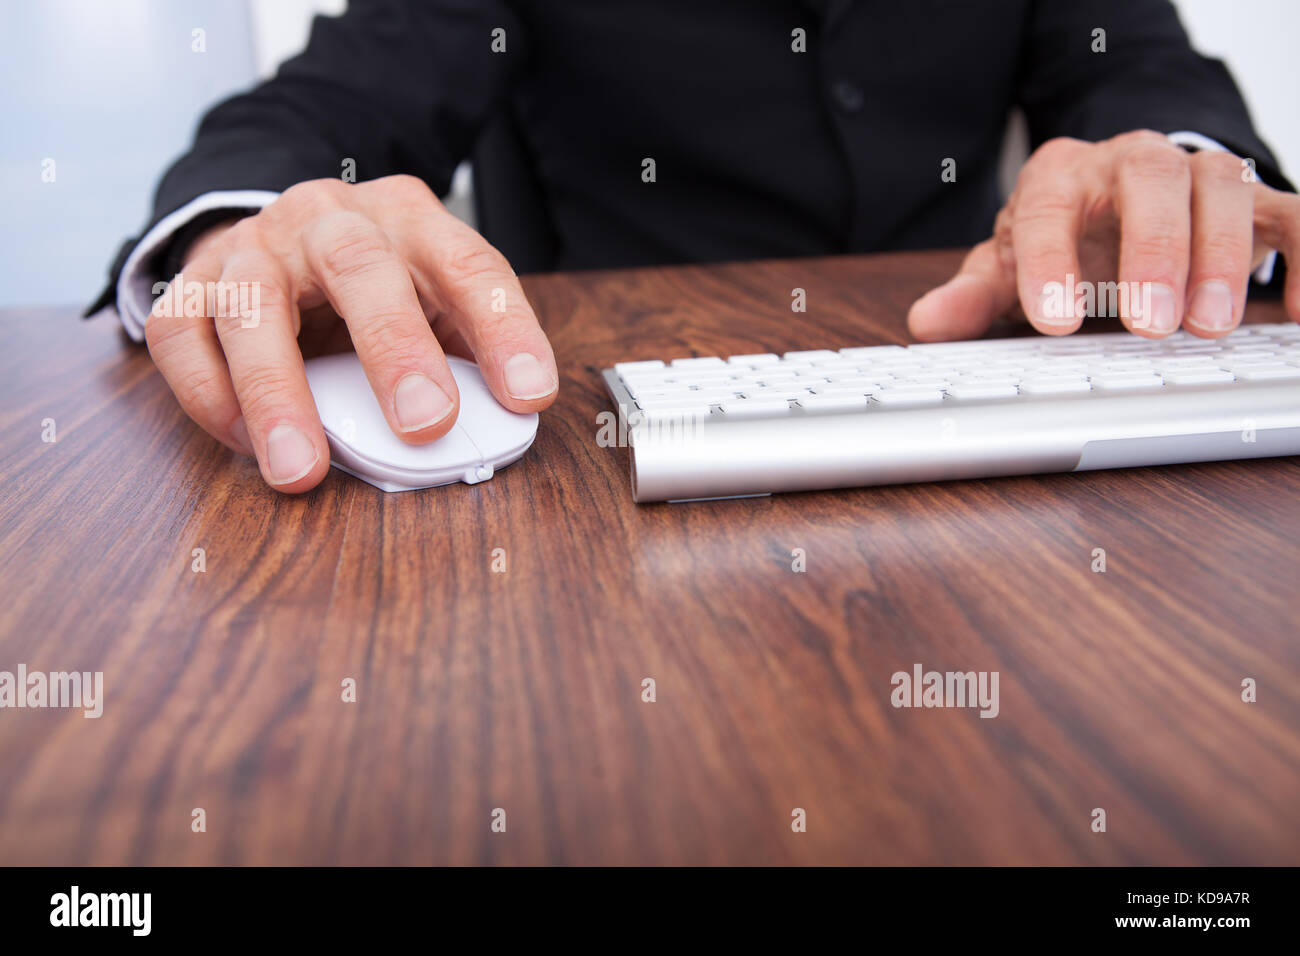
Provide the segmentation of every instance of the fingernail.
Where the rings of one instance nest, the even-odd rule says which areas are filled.
[[[250,438],[244,418],[241,416],[234,421],[230,427],[230,431],[232,439],[246,455],[253,456],[254,454]]]
[[[534,355],[527,353],[518,353],[505,362],[504,371],[506,388],[512,397],[521,400],[529,400],[543,397],[555,391],[557,386],[553,376]]]
[[[1226,282],[1219,280],[1211,280],[1202,283],[1197,287],[1188,309],[1187,322],[1207,331],[1222,331],[1230,328],[1233,323],[1233,305],[1231,289]]]
[[[1149,296],[1144,296],[1139,309],[1135,311],[1130,304],[1131,321],[1132,328],[1162,333],[1172,333],[1177,327],[1176,300],[1172,289],[1162,284],[1144,284],[1142,288],[1149,291]]]
[[[1082,303],[1073,294],[1073,279],[1067,279],[1067,285],[1056,281],[1045,283],[1038,298],[1037,305],[1033,319],[1035,325],[1057,328],[1075,328],[1083,315]]]
[[[418,373],[411,373],[401,379],[394,392],[395,413],[401,429],[408,432],[428,427],[445,418],[452,408],[453,403],[446,393],[428,377]]]
[[[286,484],[301,479],[316,465],[318,454],[314,446],[305,434],[292,425],[280,424],[273,428],[267,437],[267,466],[274,484]]]

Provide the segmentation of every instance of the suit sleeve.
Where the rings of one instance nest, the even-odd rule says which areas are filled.
[[[1194,131],[1221,143],[1238,155],[1254,159],[1261,180],[1278,188],[1291,189],[1274,155],[1254,130],[1245,103],[1224,63],[1195,53],[1169,0],[1033,0],[1026,25],[1023,65],[1018,84],[1018,99],[1027,116],[1032,146],[1062,135],[1096,142],[1127,131],[1146,128],[1161,132]]]
[[[502,105],[529,52],[523,24],[503,0],[352,0],[343,16],[316,18],[305,52],[283,64],[274,78],[217,105],[202,118],[192,146],[162,177],[144,234],[170,214],[207,193],[281,191],[303,180],[341,176],[353,163],[357,182],[402,172],[422,177],[440,196],[448,192],[455,165],[468,155],[481,128]],[[137,240],[127,240],[110,270],[110,284],[96,306],[112,303],[119,274]]]

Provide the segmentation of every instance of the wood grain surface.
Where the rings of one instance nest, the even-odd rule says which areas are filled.
[[[523,281],[560,358],[563,392],[526,457],[483,484],[388,495],[335,470],[312,494],[289,498],[264,488],[254,464],[225,451],[184,418],[144,350],[126,343],[110,317],[84,324],[69,310],[10,310],[1,317],[0,669],[103,671],[105,701],[99,720],[63,709],[0,709],[0,862],[39,864],[1207,864],[1300,862],[1300,458],[852,490],[684,505],[633,505],[624,449],[598,447],[596,415],[609,407],[597,372],[618,360],[902,342],[911,299],[949,274],[958,252],[540,275]],[[892,708],[890,675],[913,668],[998,671],[1001,713]],[[1251,320],[1281,321],[1278,305],[1251,304]],[[791,313],[792,288],[807,289],[808,313]],[[1258,681],[1258,702],[1240,700],[1245,677]],[[1106,573],[1091,571],[1093,548],[1106,549]],[[1106,810],[1107,832],[1092,832],[1093,808]],[[193,809],[206,811],[206,833],[191,832]],[[807,832],[792,832],[793,809],[806,810]],[[791,571],[793,549],[807,553],[806,573]],[[57,442],[41,441],[43,420],[55,420]],[[342,701],[344,679],[356,680],[357,702]],[[493,809],[506,811],[506,832],[492,832]],[[205,549],[206,572],[192,571],[193,549]],[[645,677],[656,681],[656,702],[642,702]],[[495,548],[505,549],[506,572],[491,570]]]

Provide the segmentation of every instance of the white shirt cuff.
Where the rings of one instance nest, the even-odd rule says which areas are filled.
[[[1213,139],[1202,134],[1192,131],[1178,131],[1167,134],[1168,138],[1175,144],[1185,148],[1191,148],[1199,151],[1222,152],[1230,152],[1224,145]],[[1253,278],[1260,284],[1266,284],[1272,280],[1277,254],[1277,250],[1271,250],[1253,274]]]
[[[218,209],[260,209],[276,199],[280,193],[264,190],[229,190],[210,192],[202,195],[164,217],[137,243],[124,264],[116,288],[116,301],[119,317],[128,335],[138,343],[144,340],[145,322],[152,308],[155,297],[152,286],[161,279],[170,280],[173,276],[159,277],[149,271],[148,264],[178,230],[201,214]]]

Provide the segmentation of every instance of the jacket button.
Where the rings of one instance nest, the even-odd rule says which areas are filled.
[[[841,111],[851,114],[856,113],[862,109],[865,103],[865,95],[861,87],[852,81],[842,79],[835,82],[831,89],[832,97]]]

